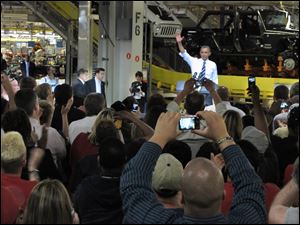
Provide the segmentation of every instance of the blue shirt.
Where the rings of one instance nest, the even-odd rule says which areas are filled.
[[[48,75],[46,76],[42,78],[41,77],[40,84],[44,83],[48,83],[51,87],[53,93],[55,88],[59,83],[59,79],[58,78],[50,79]]]
[[[235,144],[224,149],[222,153],[234,186],[234,196],[231,210],[227,218],[223,215],[219,214],[213,217],[205,218],[193,218],[169,209],[165,209],[162,204],[158,201],[156,196],[152,189],[151,183],[153,170],[162,150],[159,145],[151,142],[146,142],[141,148],[135,157],[130,160],[126,166],[121,177],[120,188],[123,205],[124,217],[123,222],[136,224],[165,223],[179,224],[186,223],[198,224],[203,223],[250,223],[254,224],[259,223],[266,223],[266,212],[264,202],[264,194],[262,182],[239,147]]]

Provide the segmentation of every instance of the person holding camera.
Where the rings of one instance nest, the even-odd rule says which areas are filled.
[[[177,127],[181,117],[180,113],[169,112],[161,114],[156,125],[154,133],[148,142],[145,142],[135,157],[130,160],[125,167],[121,178],[120,187],[124,213],[124,223],[148,224],[153,223],[185,224],[224,223],[266,223],[266,210],[264,204],[264,192],[261,180],[239,147],[228,134],[225,123],[222,117],[215,112],[205,111],[198,111],[196,116],[206,121],[207,128],[199,130],[194,130],[194,132],[202,136],[209,138],[217,143],[224,158],[229,173],[232,178],[234,190],[233,200],[231,210],[226,218],[221,212],[221,207],[224,191],[224,180],[221,170],[211,161],[207,159],[199,158],[194,159],[188,163],[184,170],[181,183],[182,187],[182,193],[183,211],[180,212],[175,210],[165,209],[162,204],[159,204],[154,191],[151,186],[152,175],[157,161],[164,146],[178,135]]]
[[[195,57],[190,56],[184,48],[182,44],[182,40],[185,38],[183,36],[182,38],[180,33],[176,33],[176,41],[178,45],[180,51],[179,55],[188,63],[191,69],[192,75],[193,73],[192,77],[196,82],[195,86],[200,88],[199,92],[205,96],[205,106],[211,105],[213,104],[212,99],[210,95],[208,90],[206,89],[202,83],[205,79],[209,79],[213,81],[216,86],[218,83],[218,75],[216,63],[208,59],[211,54],[211,50],[210,47],[205,45],[200,47],[200,51],[199,53],[201,57],[200,59]]]
[[[141,112],[144,112],[144,107],[147,90],[147,85],[143,80],[143,74],[141,71],[137,71],[135,75],[136,79],[136,81],[132,82],[131,86],[129,90],[132,95],[136,100],[137,101],[139,106],[141,110]]]

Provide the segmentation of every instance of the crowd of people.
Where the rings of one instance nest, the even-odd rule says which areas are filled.
[[[289,88],[281,84],[274,89],[274,101],[270,108],[261,105],[259,86],[253,86],[248,90],[252,100],[253,107],[229,101],[230,93],[226,87],[216,87],[215,82],[207,78],[200,81],[215,104],[207,105],[206,97],[197,90],[197,79],[192,78],[186,81],[183,89],[173,101],[168,102],[158,93],[149,97],[143,114],[135,105],[144,106],[147,92],[140,72],[136,73],[137,82],[132,83],[129,96],[108,106],[105,95],[104,68],[95,69],[95,77],[88,81],[87,71],[83,69],[78,70],[78,80],[72,85],[45,82],[37,85],[36,80],[27,75],[16,85],[2,72],[1,77],[1,223],[20,223],[41,224],[45,223],[86,224],[137,223],[141,224],[160,223],[299,223],[299,124],[299,82]],[[181,116],[194,115],[200,119],[200,129],[195,130],[179,131],[178,126]],[[51,80],[51,70],[45,79]]]
[[[248,88],[252,101],[252,106],[230,101],[230,93],[227,87],[218,86],[218,76],[217,65],[209,59],[211,52],[210,46],[201,46],[198,58],[189,55],[183,45],[184,36],[177,32],[176,39],[181,58],[190,66],[192,78],[186,81],[183,88],[174,100],[168,102],[159,94],[147,95],[147,84],[143,80],[143,73],[138,71],[126,97],[108,106],[106,99],[105,69],[96,67],[93,79],[88,79],[88,70],[78,69],[77,78],[71,85],[59,83],[59,69],[53,66],[38,68],[28,54],[20,65],[22,76],[21,81],[2,73],[8,66],[1,53],[1,224],[101,224],[134,223],[138,224],[167,223],[238,223],[278,223],[299,224],[299,82],[289,88],[282,84],[274,88],[274,100],[270,108],[261,104],[259,87],[255,85]],[[179,130],[180,119],[195,117],[199,120],[199,129]],[[36,77],[41,78],[37,84]]]

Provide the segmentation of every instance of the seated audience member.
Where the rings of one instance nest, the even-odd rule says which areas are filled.
[[[27,149],[27,165],[23,168],[22,175],[22,179],[31,179],[32,175],[34,181],[37,176],[41,180],[49,177],[52,178],[56,178],[60,179],[60,175],[57,169],[53,160],[51,152],[47,149],[43,149],[39,146],[46,146],[46,143],[44,143],[44,139],[42,142],[38,142],[38,147],[34,147],[35,143],[32,139],[34,135],[32,133],[30,121],[25,111],[21,109],[17,109],[15,110],[9,111],[4,114],[1,123],[4,132],[15,131],[19,132],[23,138],[23,140]],[[27,172],[29,171],[33,171],[33,168],[29,168],[34,164],[36,169],[40,172],[37,173],[39,174]]]
[[[195,81],[194,79],[190,79],[186,81],[184,85],[184,89],[180,92],[174,100],[174,101],[170,102],[167,107],[167,110],[171,112],[177,112],[181,111],[179,106],[182,101],[186,97],[184,104],[185,113],[183,114],[190,115],[195,115],[195,113],[204,109],[204,95],[203,95],[196,91],[194,91],[194,87]],[[190,146],[192,153],[192,158],[194,158],[197,152],[203,143],[207,142],[207,139],[196,134],[191,131],[186,131],[177,136],[176,139],[182,141],[186,143]]]
[[[45,125],[48,129],[48,136],[47,140],[46,149],[50,149],[53,159],[55,163],[58,168],[62,168],[61,162],[65,159],[67,151],[66,148],[66,144],[64,139],[58,132],[55,128],[51,127],[50,127],[53,114],[53,108],[47,101],[43,100],[39,102],[39,103],[42,110],[42,116],[41,114],[40,121],[41,125]]]
[[[48,83],[44,83],[42,84],[41,84],[37,86],[35,91],[40,101],[41,100],[46,100],[53,108],[54,106],[54,95],[52,94],[51,87]]]
[[[290,107],[290,109],[288,115],[288,125],[287,123],[289,133],[287,138],[282,138],[272,135],[271,138],[271,142],[274,150],[279,160],[279,176],[280,186],[282,185],[283,179],[284,171],[287,166],[288,165],[294,163],[294,162],[299,155],[298,149],[298,145],[299,129],[299,104],[295,104]]]
[[[228,110],[232,110],[238,112],[241,118],[246,114],[240,109],[236,107],[231,105],[229,98],[229,91],[227,87],[221,86],[217,89],[217,92],[221,99],[221,102],[218,107],[222,107],[224,111],[224,112]],[[215,105],[213,105],[205,107],[205,110],[210,110],[216,112]]]
[[[133,158],[137,153],[141,147],[145,142],[146,140],[144,138],[141,138],[134,140],[127,144],[126,143],[125,149],[126,147],[126,154],[127,162]]]
[[[22,136],[17,132],[12,131],[4,134],[1,138],[1,204],[1,223],[4,222],[15,223],[20,211],[24,210],[31,191],[37,183],[36,181],[30,181],[21,179],[22,168],[26,166],[26,147],[23,140]],[[6,193],[3,197],[2,193]],[[12,207],[14,205],[15,209]]]
[[[253,167],[256,172],[258,172],[259,168],[259,153],[255,146],[248,141],[244,140],[242,140],[237,142],[237,143],[241,148],[247,158]],[[272,202],[275,197],[275,195],[279,192],[279,188],[276,184],[270,183],[263,183],[265,199],[265,204],[267,212],[269,211]],[[227,178],[228,182],[226,182],[224,187],[225,193],[225,197],[222,203],[222,212],[227,215],[230,210],[231,205],[233,196],[233,186],[231,180],[230,182],[230,178],[231,177]]]
[[[72,172],[70,180],[70,188],[71,192],[73,192],[82,179],[88,176],[94,175],[98,172],[98,168],[96,156],[98,151],[99,145],[104,139],[109,137],[120,138],[119,133],[114,124],[112,120],[105,119],[105,113],[107,117],[108,110],[105,110],[100,113],[102,119],[97,120],[92,130],[92,134],[85,134],[81,133],[75,140],[71,148],[71,164]]]
[[[98,161],[101,172],[96,175],[85,178],[78,187],[74,195],[75,203],[75,207],[83,224],[118,224],[122,223],[123,216],[121,196],[120,195],[120,177],[126,161],[125,146],[118,138],[106,138],[100,144],[98,156]]]
[[[35,186],[29,198],[27,206],[24,213],[23,222],[25,224],[79,224],[79,219],[77,213],[74,211],[71,200],[68,193],[66,189],[60,181],[47,179],[41,182]]]
[[[162,95],[158,94],[153,94],[149,99],[146,106],[146,114],[148,110],[149,110],[154,106],[161,106],[166,108],[167,104],[166,101]]]
[[[185,143],[181,141],[175,140],[171,140],[173,141],[168,142],[164,148],[162,152],[163,153],[168,153],[172,155],[178,160],[180,161],[183,167],[184,168],[192,158],[192,154],[191,149],[188,144]]]
[[[74,121],[69,125],[69,132],[70,144],[72,144],[76,137],[81,133],[87,133],[91,132],[91,129],[95,121],[98,114],[105,106],[105,100],[103,95],[101,94],[96,93],[92,93],[88,95],[87,95],[84,101],[84,105],[86,113],[86,117],[82,119]]]
[[[21,79],[20,82],[20,90],[24,89],[28,89],[35,90],[35,89],[37,86],[36,80],[32,77],[25,77]]]
[[[259,153],[263,155],[266,151],[269,146],[270,143],[269,142],[267,135],[253,126],[246,126],[248,127],[244,128],[241,134],[241,138],[242,140],[246,140],[250,142],[256,147]]]
[[[200,148],[196,155],[196,157],[203,157],[207,159],[211,159],[211,154],[212,154],[216,155],[220,153],[220,151],[217,144],[214,142],[207,142],[203,144]]]
[[[157,161],[153,172],[152,179],[152,187],[156,194],[158,200],[163,204],[164,208],[171,208],[178,209],[182,208],[182,198],[181,185],[183,170],[182,164],[178,161],[175,157],[168,153],[164,153],[159,156]]]
[[[56,87],[54,91],[55,101],[55,108],[54,112],[51,126],[57,130],[58,132],[62,132],[63,127],[62,124],[62,118],[61,111],[62,107],[67,105],[68,101],[73,95],[71,86],[66,84],[61,84]],[[72,106],[69,111],[67,116],[69,124],[74,121],[85,118],[85,113],[82,111]]]
[[[268,217],[268,222],[271,224],[299,224],[299,160],[298,162],[295,166],[295,170],[293,174],[293,177],[283,188],[276,196],[271,206]]]
[[[287,86],[283,85],[280,85],[276,86],[274,90],[273,97],[274,102],[278,101],[279,100],[288,100],[289,96],[289,90]]]
[[[16,93],[15,98],[15,102],[17,107],[25,110],[30,120],[32,131],[37,135],[37,139],[40,140],[42,139],[42,134],[44,129],[39,120],[41,115],[41,113],[37,96],[33,90],[29,89],[21,89]]]
[[[157,105],[158,106],[153,106],[149,109],[147,109],[146,116],[145,114],[144,120],[146,124],[147,124],[154,129],[156,125],[158,119],[161,113],[166,112],[166,110],[165,106],[161,106]]]
[[[154,134],[150,140],[144,144],[135,157],[130,160],[126,165],[121,178],[120,187],[123,205],[124,217],[123,223],[190,223],[196,224],[203,223],[266,223],[266,213],[264,205],[264,197],[261,179],[257,175],[238,145],[237,146],[228,133],[222,117],[213,112],[203,111],[196,114],[207,122],[207,128],[203,130],[195,130],[196,133],[211,139],[217,142],[222,153],[234,186],[234,196],[231,210],[226,218],[221,213],[220,208],[223,196],[224,184],[222,173],[210,160],[198,158],[190,161],[184,170],[182,181],[182,190],[184,214],[163,207],[156,198],[154,191],[151,191],[151,183],[153,170],[162,150],[168,141],[172,140],[176,137],[180,114],[169,112],[161,115],[156,126]]]

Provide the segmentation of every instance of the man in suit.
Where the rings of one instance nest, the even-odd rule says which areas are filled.
[[[78,70],[77,77],[77,78],[72,87],[73,87],[74,105],[79,106],[83,105],[83,101],[86,95],[85,88],[85,86],[84,85],[87,80],[88,76],[88,70],[82,68]]]
[[[95,71],[95,77],[89,80],[84,84],[85,88],[85,94],[87,95],[90,93],[94,92],[99,93],[104,95],[105,98],[105,82],[103,81],[105,74],[105,70],[102,68],[97,68]]]
[[[27,55],[24,60],[21,64],[21,69],[23,77],[27,77],[31,76],[31,77],[35,78],[36,74],[36,67],[34,63],[30,61],[30,57],[31,56]]]

